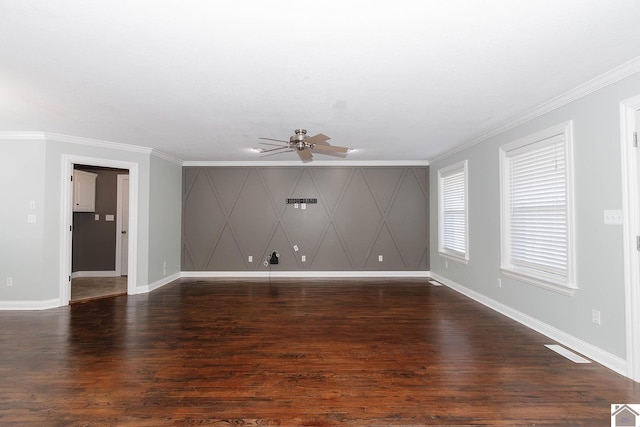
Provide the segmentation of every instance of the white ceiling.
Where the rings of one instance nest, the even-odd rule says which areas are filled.
[[[228,1],[186,0],[0,0],[0,131],[44,131],[155,148],[187,161],[209,160],[232,161],[261,160],[250,148],[258,146],[260,136],[287,140],[295,128],[305,127],[311,135],[322,132],[332,137],[332,143],[358,149],[348,155],[350,160],[427,160],[474,139],[526,111],[640,55],[640,2],[636,0],[422,0]],[[299,161],[294,152],[262,159]]]

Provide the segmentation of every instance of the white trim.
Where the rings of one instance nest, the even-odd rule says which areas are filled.
[[[325,160],[315,160],[309,163],[305,163],[298,161],[185,161],[181,164],[186,167],[269,167],[278,166],[301,167],[318,167],[323,166],[346,167],[368,166],[385,167],[393,166],[400,167],[422,167],[430,165],[427,160],[411,160],[389,161],[373,161]]]
[[[60,306],[69,304],[61,304],[61,299],[50,299],[52,300],[34,301],[0,301],[0,311],[13,310],[43,310],[60,307]]]
[[[61,236],[60,269],[61,274],[59,287],[60,305],[68,305],[70,298],[70,283],[68,279],[71,275],[71,255],[72,245],[70,228],[72,224],[72,198],[73,194],[72,183],[69,178],[73,173],[73,164],[80,164],[125,169],[129,169],[130,187],[129,199],[130,203],[129,212],[129,259],[134,261],[129,263],[127,294],[136,294],[137,270],[138,226],[138,188],[139,184],[137,163],[64,154],[60,157],[62,162],[61,187]]]
[[[0,131],[0,140],[45,140],[46,136],[44,132],[30,131]]]
[[[640,185],[639,181],[638,150],[633,148],[633,134],[640,124],[636,122],[636,110],[640,110],[640,96],[636,96],[620,102],[620,113],[621,157],[623,228],[624,291],[625,295],[626,347],[627,351],[628,377],[640,382],[640,263],[639,254],[636,247],[636,236],[640,236],[640,225],[638,220],[640,213],[640,202],[639,197]]]
[[[41,134],[48,140],[67,143],[77,144],[81,145],[112,149],[122,151],[139,152],[137,153],[151,154],[152,149],[147,147],[101,140],[68,135],[45,132]]]
[[[151,155],[162,159],[178,165],[182,166],[184,162],[180,159],[164,152],[154,148],[154,149],[151,150]]]
[[[146,286],[142,286],[137,289],[139,294],[146,293],[153,291],[162,287],[182,277],[182,274],[179,272],[163,278]]]
[[[518,280],[567,295],[572,295],[578,289],[575,264],[575,218],[573,180],[573,121],[569,120],[502,145],[499,149],[499,174],[500,184],[499,188],[500,212],[500,268],[505,275],[509,275]],[[508,170],[511,155],[515,153],[519,154],[533,146],[545,144],[560,134],[564,141],[565,166],[567,238],[566,242],[567,258],[566,281],[560,284],[558,278],[536,269],[528,269],[512,264],[510,257],[511,252],[509,231],[510,216],[507,204],[510,182]]]
[[[622,375],[627,375],[627,362],[623,359],[615,355],[582,340],[530,316],[477,292],[439,275],[434,273],[432,277],[450,288],[518,322],[523,325],[540,333],[570,349],[585,356],[590,359]]]
[[[182,271],[180,277],[185,278],[284,278],[378,278],[425,278],[430,277],[430,271]]]
[[[639,56],[579,86],[513,118],[485,133],[450,150],[445,152],[430,160],[431,163],[440,161],[450,156],[487,140],[502,133],[575,101],[603,88],[613,84],[623,79],[640,72],[640,56]]]
[[[72,280],[73,278],[96,277],[116,277],[120,276],[119,272],[114,270],[115,271],[76,271],[71,274]]]

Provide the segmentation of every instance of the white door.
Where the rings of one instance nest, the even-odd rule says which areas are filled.
[[[128,276],[128,252],[129,242],[128,238],[129,222],[129,175],[118,175],[118,205],[117,209],[118,219],[118,223],[117,230],[119,230],[117,254],[119,259],[120,271],[120,276]]]

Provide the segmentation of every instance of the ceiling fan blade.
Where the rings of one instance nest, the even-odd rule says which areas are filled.
[[[259,157],[266,157],[276,155],[283,153],[295,151],[292,149],[289,150],[285,151],[273,152],[275,153],[266,154]]]
[[[344,147],[321,144],[317,144],[315,145],[314,145],[313,149],[322,151],[326,151],[338,153],[348,153],[350,148]]]
[[[260,153],[264,153],[269,152],[280,150],[289,149],[289,147],[287,146],[282,146],[284,147],[280,147],[269,149],[261,149]]]
[[[302,149],[304,150],[296,150],[300,158],[303,162],[307,162],[311,161],[313,157],[311,152],[307,149]]]
[[[268,143],[260,142],[257,144],[264,145],[276,146],[283,147],[287,147],[288,145],[289,144],[283,145],[284,144],[280,144]]]
[[[284,143],[289,144],[289,141],[282,140],[269,138],[261,137],[257,138],[259,139],[271,141],[275,141]]]
[[[322,143],[326,143],[327,140],[331,139],[330,137],[323,134],[317,134],[306,139],[305,142],[309,144]]]

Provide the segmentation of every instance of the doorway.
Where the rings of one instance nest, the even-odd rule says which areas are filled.
[[[126,234],[119,233],[127,233],[129,185],[128,170],[89,165],[74,164],[73,184],[74,192],[72,237],[72,263],[71,302],[75,302],[126,294],[127,290],[127,250],[121,250],[122,239],[127,244]],[[123,272],[120,267],[121,263],[125,267]]]
[[[621,127],[622,189],[624,252],[625,306],[626,318],[627,376],[640,383],[640,166],[640,152],[638,138],[638,134],[640,130],[640,95],[624,101],[620,104]]]
[[[136,284],[137,225],[137,209],[138,165],[135,163],[68,155],[63,155],[63,178],[62,190],[63,216],[61,260],[60,305],[68,305],[72,297],[72,280],[81,276],[85,286],[106,288],[109,293],[114,286],[120,286],[120,293],[135,294]],[[74,241],[73,236],[74,227],[73,196],[73,172],[76,165],[82,165],[90,168],[115,170],[116,175],[126,175],[127,179],[118,178],[117,182],[126,185],[126,189],[120,188],[118,194],[112,196],[114,205],[117,198],[128,200],[127,207],[118,206],[109,211],[96,212],[88,212],[89,222],[109,222],[115,228],[111,228],[111,237],[115,236],[111,256],[114,262],[105,270],[96,270],[94,274],[90,272],[78,273],[78,267],[73,262]],[[122,229],[116,228],[124,224],[127,238],[123,241],[120,237]],[[125,274],[122,276],[123,257],[126,257],[125,268]],[[126,245],[126,251],[122,250],[121,245]],[[96,276],[108,279],[96,280]],[[126,217],[126,221],[122,221],[122,216]]]

